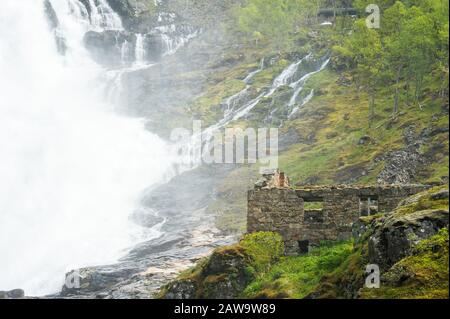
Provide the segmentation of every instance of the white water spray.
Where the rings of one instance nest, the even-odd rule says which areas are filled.
[[[23,287],[28,295],[41,295],[58,291],[64,282],[64,274],[71,269],[116,261],[126,249],[143,238],[134,238],[137,228],[128,218],[139,206],[140,194],[147,187],[162,180],[169,166],[164,144],[159,138],[145,130],[142,121],[119,116],[113,113],[96,88],[104,70],[92,62],[82,45],[82,36],[87,28],[81,2],[74,0],[51,0],[60,21],[60,28],[66,40],[68,48],[65,58],[58,55],[53,35],[48,28],[42,1],[30,0],[3,0],[0,6],[0,157],[2,161],[0,168],[0,291]],[[119,27],[113,16],[105,7],[97,12],[105,21],[95,23],[94,27]]]

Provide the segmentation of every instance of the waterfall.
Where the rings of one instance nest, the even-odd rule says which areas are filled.
[[[159,32],[164,48],[164,52],[163,56],[171,55],[175,54],[178,50],[189,42],[189,41],[198,36],[201,31],[196,29],[189,28],[188,30],[183,30],[184,35],[177,35],[177,30],[176,26],[172,24],[172,25],[161,26],[154,28],[154,32],[155,31]]]
[[[142,34],[136,34],[136,38],[135,57],[135,64],[138,65],[143,65],[145,62],[145,54],[144,43]]]
[[[249,84],[249,83],[256,75],[264,70],[264,58],[262,58],[260,63],[260,67],[258,69],[254,71],[249,73],[243,81],[247,84]]]
[[[271,86],[267,92],[263,92],[257,97],[253,100],[249,102],[238,110],[233,114],[232,121],[236,121],[243,117],[251,111],[263,98],[267,98],[273,95],[281,86],[289,84],[289,82],[293,77],[297,71],[300,64],[301,64],[302,60],[298,60],[300,61],[293,63],[283,70],[280,75],[275,78]]]
[[[224,103],[225,107],[224,117],[227,118],[234,110],[237,105],[244,99],[248,92],[249,86],[248,86],[239,92],[234,95],[233,95],[226,99]]]
[[[212,141],[215,132],[225,127],[232,122],[240,119],[250,112],[262,99],[272,96],[278,88],[289,83],[295,75],[302,60],[300,60],[286,67],[274,80],[268,91],[264,91],[255,98],[242,104],[241,107],[237,107],[247,94],[250,87],[249,84],[241,91],[231,96],[224,101],[225,109],[223,118],[215,124],[207,128],[197,135],[192,136],[190,140],[181,142],[174,146],[174,153],[179,154],[177,163],[181,163],[177,169],[180,172],[186,171],[201,165],[201,154],[209,151]],[[243,80],[246,83],[250,82],[253,77],[264,69],[264,59],[261,59],[260,68],[249,73]],[[187,161],[183,159],[188,159]]]
[[[306,82],[310,77],[319,72],[323,70],[327,66],[330,61],[330,58],[327,58],[319,67],[318,69],[308,73],[303,76],[297,81],[293,83],[290,85],[294,90],[294,92],[288,104],[288,107],[291,108],[296,104],[298,97],[303,90]],[[307,103],[312,99],[314,93],[313,89],[309,94],[302,102],[300,106],[302,106]],[[298,108],[294,108],[291,112],[289,116],[290,117],[292,117],[298,110]],[[308,59],[311,57],[309,56],[308,56],[304,59]]]
[[[89,0],[89,4],[91,12],[90,13],[90,18],[91,24],[95,29],[122,30],[123,28],[122,23],[120,17],[111,9],[106,0]]]
[[[300,106],[297,106],[293,108],[291,112],[288,116],[288,119],[290,119],[299,111],[300,107],[301,107],[308,103],[314,96],[314,91],[315,90],[311,89],[310,93],[301,101]]]
[[[81,267],[116,262],[130,246],[150,236],[157,236],[154,231],[145,232],[130,220],[130,216],[139,206],[142,192],[148,187],[163,180],[170,166],[165,143],[155,135],[145,131],[143,120],[128,118],[114,113],[97,88],[106,71],[93,62],[81,43],[83,36],[88,29],[103,28],[120,28],[119,21],[104,1],[98,1],[98,11],[92,10],[90,23],[86,18],[86,8],[77,0],[50,0],[59,20],[59,30],[67,42],[67,51],[64,57],[58,54],[53,33],[49,29],[44,12],[43,1],[29,0],[3,0],[0,6],[0,157],[2,161],[0,168],[0,291],[23,287],[28,295],[42,295],[58,291],[63,285],[65,272]]]

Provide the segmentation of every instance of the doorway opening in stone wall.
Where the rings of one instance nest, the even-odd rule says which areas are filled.
[[[378,197],[379,196],[361,196],[359,199],[359,204],[360,216],[371,216],[376,214],[379,212]]]
[[[305,254],[309,252],[309,241],[307,240],[301,240],[303,241],[298,241],[299,251],[300,254]]]

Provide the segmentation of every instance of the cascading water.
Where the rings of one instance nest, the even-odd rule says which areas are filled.
[[[249,84],[252,79],[259,73],[264,70],[264,66],[265,60],[266,59],[262,58],[260,63],[260,67],[254,71],[250,72],[243,81],[247,84]]]
[[[102,19],[91,15],[93,24],[87,25],[84,6],[78,0],[50,0],[60,23],[59,28],[66,41],[67,51],[64,57],[58,54],[53,33],[49,29],[44,12],[43,1],[29,0],[3,0],[0,6],[0,156],[2,163],[0,170],[0,290],[22,288],[30,295],[42,295],[58,291],[64,283],[64,274],[69,270],[91,265],[115,262],[131,245],[145,238],[136,238],[142,229],[132,223],[129,217],[139,206],[141,192],[151,184],[162,181],[169,166],[165,144],[156,136],[145,130],[142,121],[115,115],[98,90],[93,90],[105,71],[92,62],[82,44],[83,33],[92,28],[115,28],[120,26],[104,0],[99,2],[98,14]],[[158,235],[150,230],[144,236]]]
[[[288,104],[288,108],[293,108],[288,116],[291,117],[298,111],[299,107],[294,107],[301,92],[303,91],[306,81],[315,74],[323,70],[327,66],[330,61],[330,58],[327,58],[319,67],[318,69],[308,73],[303,76],[298,80],[289,86],[295,90]],[[307,103],[311,100],[314,94],[312,89],[309,94],[301,101],[300,106],[302,106]],[[311,58],[311,55],[309,55],[304,58],[305,61]]]
[[[310,77],[324,69],[329,64],[330,58],[326,59],[318,68],[311,72],[307,73],[298,80],[294,80],[300,65],[306,60],[311,59],[312,55],[311,53],[298,61],[291,64],[282,71],[273,81],[271,87],[264,91],[255,98],[249,101],[242,103],[250,87],[249,83],[258,73],[264,70],[264,59],[261,59],[260,68],[249,73],[243,81],[247,84],[246,88],[226,99],[223,104],[225,105],[224,116],[220,121],[197,134],[193,136],[189,140],[178,143],[174,146],[172,153],[176,153],[180,159],[176,161],[183,164],[177,166],[177,171],[182,172],[197,167],[201,164],[201,154],[209,152],[212,146],[214,133],[225,127],[232,122],[240,119],[245,116],[265,98],[271,97],[279,88],[285,85],[290,85],[294,90],[291,102],[286,106],[290,107],[295,104],[298,96],[303,88],[303,86]],[[309,102],[313,96],[314,92],[312,89],[308,96],[302,101],[301,106]],[[292,111],[289,116],[293,116],[298,111],[299,107],[295,107]],[[272,109],[271,114],[275,113],[278,109]]]
[[[91,24],[94,28],[98,29],[119,30],[123,29],[121,20],[119,16],[113,11],[105,0],[89,0],[89,5],[91,10],[90,14],[90,18]]]
[[[135,57],[135,64],[139,66],[145,64],[145,55],[144,42],[142,34],[136,34],[136,38]]]

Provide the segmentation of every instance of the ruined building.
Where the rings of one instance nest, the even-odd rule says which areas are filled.
[[[247,228],[248,232],[271,231],[279,233],[284,239],[287,254],[294,254],[307,252],[311,246],[317,245],[322,241],[332,241],[349,239],[352,235],[352,225],[359,217],[388,212],[392,210],[405,198],[423,191],[431,187],[426,185],[393,185],[359,186],[342,185],[330,186],[311,186],[299,188],[294,188],[289,185],[289,180],[284,173],[277,171],[270,174],[263,175],[263,179],[257,182],[254,189],[248,192],[248,205]]]

